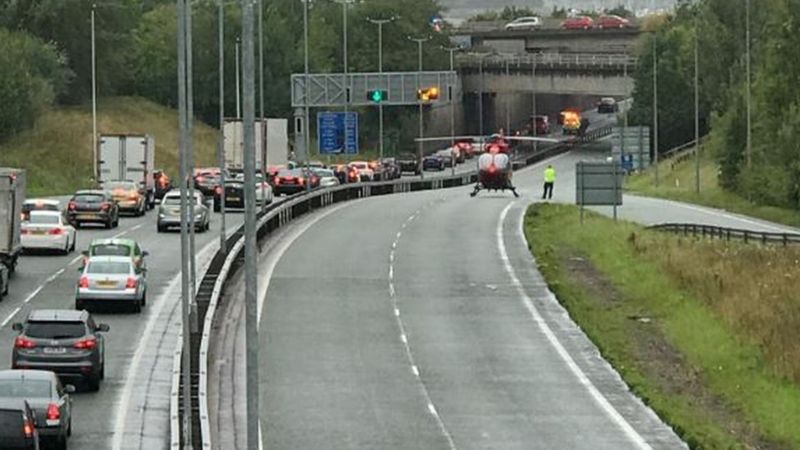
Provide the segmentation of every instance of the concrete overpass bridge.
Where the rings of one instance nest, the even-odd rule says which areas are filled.
[[[636,52],[640,36],[643,32],[637,27],[632,28],[610,29],[568,30],[557,29],[523,30],[507,31],[501,28],[491,29],[461,29],[454,32],[454,39],[471,48],[484,48],[503,53],[514,53],[518,54],[533,53],[581,53],[632,54]]]

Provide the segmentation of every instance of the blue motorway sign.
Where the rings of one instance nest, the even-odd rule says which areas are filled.
[[[317,113],[317,134],[319,150],[320,154],[358,154],[358,116],[356,112],[337,112],[326,111]]]

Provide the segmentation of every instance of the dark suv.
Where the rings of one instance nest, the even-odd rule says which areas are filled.
[[[78,228],[84,223],[90,223],[103,224],[107,228],[117,227],[119,223],[119,207],[109,192],[98,190],[84,190],[76,192],[70,200],[67,207],[67,216],[69,223]]]
[[[16,450],[39,450],[39,437],[35,425],[34,415],[28,403],[24,399],[14,398],[0,399],[0,443],[3,449]]]
[[[91,391],[98,391],[100,382],[104,377],[104,338],[100,333],[109,331],[108,325],[96,323],[90,314],[84,310],[35,310],[30,312],[25,323],[15,323],[12,328],[20,333],[15,340],[12,356],[12,369],[36,369],[53,371],[63,379],[81,379],[86,380]]]

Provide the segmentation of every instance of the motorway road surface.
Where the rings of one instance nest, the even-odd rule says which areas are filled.
[[[11,281],[9,296],[0,301],[0,359],[10,367],[12,345],[16,334],[11,328],[12,323],[22,321],[31,309],[74,309],[74,293],[77,282],[80,251],[86,249],[93,238],[120,236],[135,239],[152,254],[148,257],[148,303],[141,314],[116,313],[108,311],[95,314],[97,321],[109,324],[111,329],[106,335],[106,376],[98,392],[93,393],[79,387],[79,392],[73,395],[73,435],[69,442],[71,448],[126,449],[149,449],[167,448],[169,440],[169,397],[171,385],[172,360],[180,325],[180,235],[176,232],[156,234],[156,211],[151,211],[143,218],[121,218],[119,228],[110,230],[82,228],[78,232],[77,252],[67,256],[45,255],[24,255]],[[195,235],[199,270],[218,247],[219,214],[213,214],[211,232]],[[229,232],[242,223],[242,214],[230,214],[227,223]]]
[[[574,151],[514,174],[523,198],[516,200],[507,193],[482,193],[472,200],[464,188],[371,198],[345,204],[304,218],[273,242],[261,265],[261,281],[269,280],[260,323],[261,419],[264,447],[271,449],[362,448],[521,448],[566,449],[685,448],[685,444],[631,393],[550,293],[532,261],[520,229],[526,205],[541,195],[541,170],[551,162],[558,171],[554,201],[575,202],[574,165],[579,160],[604,159],[604,155]],[[797,230],[713,209],[627,195],[619,216],[649,224],[665,221],[694,222],[773,231]],[[242,390],[233,386],[231,401],[243,409]],[[243,371],[233,370],[235,385],[242,383]],[[241,442],[244,426],[240,414],[237,423]],[[611,208],[595,208],[610,215]]]

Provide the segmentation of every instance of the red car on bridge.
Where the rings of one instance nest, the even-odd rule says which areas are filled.
[[[615,15],[606,15],[598,18],[595,22],[596,27],[602,29],[625,28],[631,27],[629,20]]]
[[[594,22],[592,18],[588,16],[569,17],[560,24],[562,29],[572,30],[581,29],[586,30],[590,29],[594,27]]]

